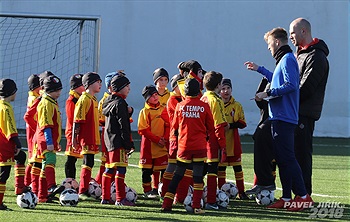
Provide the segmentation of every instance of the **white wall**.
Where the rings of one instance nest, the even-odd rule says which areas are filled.
[[[81,15],[98,15],[102,17],[100,63],[99,73],[103,76],[109,72],[119,69],[124,69],[132,83],[132,91],[128,99],[129,104],[135,108],[133,129],[136,129],[138,111],[143,107],[144,103],[141,93],[143,86],[152,83],[152,71],[158,67],[164,67],[171,75],[177,73],[176,65],[182,60],[195,59],[200,62],[205,70],[214,70],[222,72],[225,76],[231,78],[233,83],[233,93],[236,99],[241,102],[244,108],[248,125],[241,133],[253,133],[259,118],[259,112],[254,102],[248,100],[253,96],[261,77],[258,73],[246,70],[243,64],[246,60],[251,60],[272,70],[274,66],[274,61],[263,39],[264,32],[278,26],[283,27],[288,31],[290,22],[298,17],[304,17],[312,23],[313,36],[323,39],[328,44],[330,51],[329,59],[330,65],[330,70],[324,107],[321,119],[316,123],[315,136],[350,137],[349,114],[350,95],[349,88],[349,10],[349,1],[212,1],[68,1],[33,1],[1,0],[0,10],[4,12],[35,13]],[[104,94],[100,92],[99,99]]]

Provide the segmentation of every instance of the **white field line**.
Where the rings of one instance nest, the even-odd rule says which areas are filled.
[[[312,196],[324,197],[333,198],[343,198],[346,196],[333,196],[324,194],[320,194],[312,193]],[[133,164],[129,164],[127,165],[133,167],[138,168],[138,165]],[[244,184],[252,186],[253,184],[254,183],[244,182]],[[55,153],[58,155],[63,156],[66,154],[62,153]],[[93,159],[97,162],[101,162],[101,160],[99,159]],[[282,188],[276,187],[276,189],[282,191]],[[230,180],[226,180],[230,182],[234,182],[236,181]],[[27,148],[22,148],[23,150],[27,150]]]

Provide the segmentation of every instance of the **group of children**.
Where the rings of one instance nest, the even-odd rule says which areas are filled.
[[[216,190],[226,183],[226,169],[228,165],[233,167],[239,192],[238,198],[244,199],[248,198],[245,193],[241,158],[242,150],[238,130],[246,127],[242,106],[232,97],[232,82],[215,71],[205,72],[196,60],[178,63],[179,74],[174,75],[170,81],[172,91],[168,91],[169,75],[165,68],[158,68],[153,73],[154,84],[143,87],[142,94],[145,100],[145,105],[138,115],[138,132],[141,136],[139,167],[142,169],[142,185],[145,198],[156,198],[158,194],[158,185],[162,182],[161,200],[163,213],[171,211],[173,202],[183,203],[190,185],[194,187],[192,208],[197,215],[205,212],[200,205],[204,184],[203,177],[207,177],[206,183],[208,191],[206,209],[220,209],[216,203]],[[76,178],[76,160],[82,158],[83,162],[80,174],[79,199],[84,200],[90,196],[88,191],[95,155],[101,151],[101,165],[95,180],[102,186],[102,197],[101,204],[114,204],[118,206],[132,206],[136,205],[125,198],[125,177],[129,154],[135,150],[131,134],[131,127],[133,108],[127,105],[126,99],[130,91],[130,81],[122,70],[106,74],[105,81],[107,91],[98,103],[95,95],[100,92],[102,80],[97,73],[75,74],[70,79],[70,90],[65,109],[67,119],[65,133],[67,141],[66,152],[65,174],[67,178]],[[16,195],[31,190],[37,195],[40,202],[52,202],[56,195],[64,190],[64,186],[56,185],[55,174],[56,152],[61,150],[60,144],[61,132],[61,114],[57,103],[62,87],[61,80],[51,72],[47,71],[38,75],[31,75],[28,80],[29,92],[27,111],[25,115],[28,150],[28,163],[25,168],[26,155],[21,148],[10,102],[15,99],[17,89],[13,79],[0,79],[0,125],[1,129],[0,140],[0,210],[8,209],[2,202],[11,167],[15,162],[15,179]],[[116,202],[111,201],[110,187],[113,180],[116,187]],[[102,135],[99,131],[102,126]],[[202,93],[205,86],[206,91]]]

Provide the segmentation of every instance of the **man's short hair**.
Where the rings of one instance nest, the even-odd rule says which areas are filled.
[[[276,39],[280,40],[280,41],[285,43],[288,42],[288,36],[287,32],[284,28],[278,27],[276,28],[275,28],[271,30],[266,33],[265,32],[264,39],[267,43],[268,41],[268,37],[271,36]]]

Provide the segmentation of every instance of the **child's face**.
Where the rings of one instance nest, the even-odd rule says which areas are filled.
[[[91,90],[91,92],[95,93],[99,93],[101,89],[101,85],[102,86],[100,79],[99,81],[97,81],[92,84],[87,88],[90,90]]]
[[[168,82],[168,78],[166,77],[162,77],[158,79],[156,83],[156,87],[159,89],[163,89],[167,86]]]
[[[119,91],[120,94],[125,96],[126,97],[127,97],[130,91],[130,84],[128,84],[128,85],[124,87],[124,88]]]
[[[159,101],[159,97],[158,93],[154,93],[147,101],[148,103],[156,105],[154,104],[157,104]]]
[[[56,91],[48,93],[48,95],[51,95],[49,96],[56,100],[57,99],[58,99],[60,95],[62,90],[57,90],[59,91]]]
[[[232,90],[230,86],[226,85],[223,85],[221,88],[220,94],[223,99],[227,99],[230,98],[231,94],[232,94]]]

